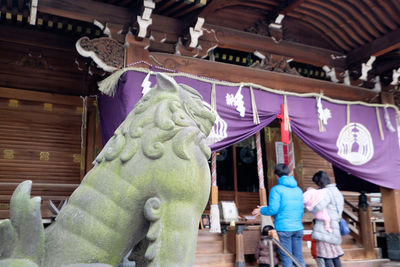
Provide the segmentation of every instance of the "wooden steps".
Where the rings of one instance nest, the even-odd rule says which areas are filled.
[[[391,263],[388,259],[376,259],[374,260],[350,260],[352,261],[345,260],[341,260],[342,266],[345,267],[399,267],[400,265],[386,265]],[[315,261],[311,262],[306,261],[306,267],[317,267],[317,265]]]
[[[223,239],[221,234],[211,233],[207,230],[199,230],[197,245],[195,262],[194,267],[203,267],[207,266],[212,267],[233,267],[235,264],[235,254],[224,252]],[[375,249],[375,253],[376,259],[366,260],[364,254],[364,249],[349,235],[343,237],[342,247],[344,251],[344,256],[341,257],[342,265],[346,267],[379,267],[385,265],[385,267],[392,267],[389,263],[389,259],[380,259],[380,252],[378,248]],[[303,242],[303,254],[307,267],[317,267],[315,260],[312,258],[310,250],[307,246],[307,242]],[[400,267],[400,261],[397,265],[392,265]]]
[[[233,267],[235,262],[235,257],[233,254],[227,253],[220,253],[218,254],[196,254],[196,256],[194,266],[197,267],[207,267],[205,266],[212,267]]]
[[[379,267],[383,264],[390,261],[387,259],[380,259],[380,252],[379,248],[375,248],[375,255],[376,259],[365,259],[364,250],[350,235],[342,236],[342,248],[345,254],[341,258],[342,266],[349,267]],[[308,247],[303,245],[303,254],[307,267],[317,267],[316,261],[312,258],[310,250]]]
[[[208,229],[203,230],[199,230],[199,233],[197,243],[196,254],[194,266],[197,267],[206,267],[204,266],[213,267],[233,267],[235,260],[235,255],[231,253],[224,253],[224,251],[222,235],[217,233],[210,233]]]

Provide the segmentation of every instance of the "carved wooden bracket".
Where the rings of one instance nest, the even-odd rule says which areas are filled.
[[[76,43],[76,48],[79,54],[85,57],[90,57],[99,67],[108,72],[112,72],[123,67],[124,67],[124,46],[113,39],[105,37],[93,39],[91,40],[87,37],[81,37]]]
[[[136,39],[134,35],[130,34],[129,34],[127,35],[126,36],[126,44],[128,45],[127,50],[126,59],[127,65],[135,63],[136,64],[142,64],[142,67],[148,67],[148,65],[144,65],[144,62],[153,63],[154,63],[153,60],[150,56],[148,49],[150,45],[150,39],[148,38],[141,40]],[[138,63],[141,62],[143,63]]]
[[[268,27],[268,28],[270,35],[273,39],[275,41],[279,43],[282,40],[283,36],[282,24],[281,23],[284,17],[284,15],[282,14],[280,14],[275,21],[275,22],[269,24]]]
[[[258,62],[253,63],[250,67],[265,70],[283,73],[287,73],[292,74],[299,76],[301,75],[295,70],[297,69],[289,67],[289,61],[290,63],[291,59],[287,57],[273,54],[269,54],[265,55],[258,53],[258,57],[262,59],[260,63]]]
[[[195,27],[191,27],[189,28],[190,40],[188,47],[189,49],[193,49],[197,47],[199,38],[203,35],[203,30],[204,18],[198,17]]]
[[[137,22],[139,30],[138,29],[137,37],[140,38],[145,38],[147,35],[149,26],[152,24],[152,20],[151,16],[152,12],[155,7],[155,3],[151,0],[144,0],[143,3],[143,11],[141,16],[137,16]]]
[[[178,55],[193,57],[198,58],[203,58],[207,56],[209,51],[213,49],[218,46],[218,40],[215,32],[212,28],[211,30],[207,29],[203,29],[203,33],[199,40],[198,39],[198,44],[194,49],[190,49],[184,45],[181,41],[178,41],[178,42],[176,46],[175,54]]]
[[[36,24],[37,13],[38,1],[40,0],[31,0],[30,3],[30,11],[29,24],[34,25]]]

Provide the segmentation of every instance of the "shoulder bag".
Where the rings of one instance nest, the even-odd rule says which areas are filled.
[[[350,230],[348,225],[346,221],[342,218],[341,218],[339,222],[339,226],[340,232],[342,236],[347,235],[350,233]],[[332,197],[332,193],[330,193],[331,197],[335,203],[334,203],[338,214],[339,216],[339,212],[336,201],[334,197],[333,195]]]

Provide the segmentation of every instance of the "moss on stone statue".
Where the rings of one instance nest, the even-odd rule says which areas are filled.
[[[143,97],[110,139],[96,159],[96,165],[85,177],[80,185],[73,193],[53,224],[45,230],[45,249],[43,249],[43,232],[38,226],[40,219],[40,206],[37,199],[29,199],[31,183],[21,187],[24,194],[14,193],[17,197],[11,202],[16,207],[11,226],[16,229],[16,241],[9,257],[31,259],[42,267],[77,266],[115,266],[132,249],[136,252],[135,257],[147,265],[156,266],[193,266],[199,221],[208,200],[210,185],[210,172],[207,160],[210,156],[211,152],[205,140],[214,123],[215,117],[212,111],[205,107],[199,94],[192,88],[178,84],[170,77],[163,74],[157,74],[157,85]],[[138,244],[147,244],[141,249],[133,249]],[[24,260],[14,259],[7,259],[11,263]],[[28,216],[33,209],[35,215],[33,219]],[[29,231],[34,227],[34,235],[30,236]]]

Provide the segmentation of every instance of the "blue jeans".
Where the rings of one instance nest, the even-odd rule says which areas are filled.
[[[301,266],[305,266],[305,264],[302,253],[302,244],[303,230],[298,230],[300,231],[287,232],[283,231],[279,231],[277,232],[281,243],[283,247],[284,247],[303,265]],[[282,263],[282,267],[293,267],[293,263],[291,259],[281,250],[280,251],[280,256]]]

